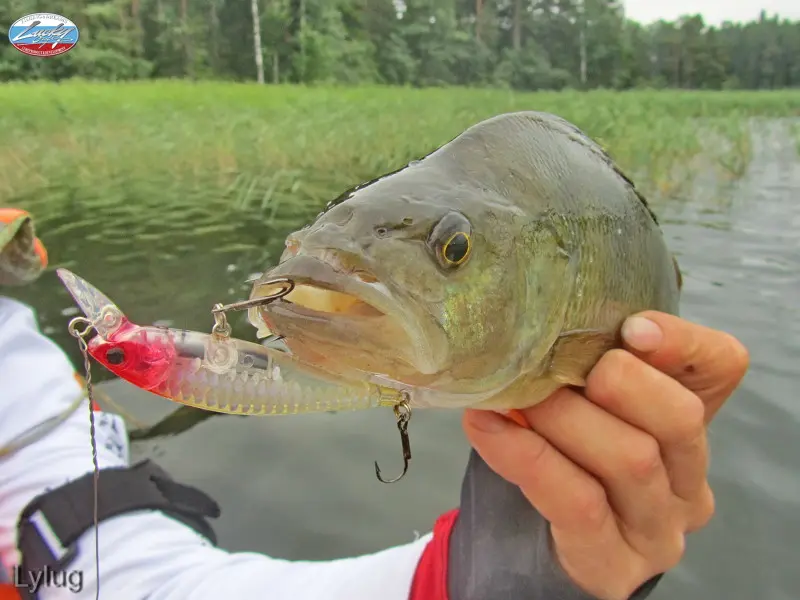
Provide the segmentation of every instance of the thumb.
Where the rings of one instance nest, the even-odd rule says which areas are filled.
[[[671,377],[696,394],[704,401],[706,408],[706,422],[710,421],[721,406],[739,384],[746,373],[749,363],[748,351],[737,339],[727,333],[696,324],[675,316],[654,311],[647,311],[628,318],[623,325],[621,333],[626,349],[655,368]]]

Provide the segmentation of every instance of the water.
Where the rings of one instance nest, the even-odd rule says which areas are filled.
[[[796,434],[800,413],[796,400],[800,339],[800,165],[784,122],[759,125],[754,134],[754,159],[745,177],[727,190],[700,185],[690,201],[655,204],[671,247],[677,251],[684,274],[683,316],[733,333],[750,348],[752,367],[739,390],[717,417],[711,429],[712,481],[717,497],[717,515],[706,529],[691,536],[685,561],[663,580],[654,599],[794,600],[800,596],[800,441]],[[389,487],[376,482],[371,462],[376,458],[390,477],[400,466],[399,442],[390,410],[371,413],[274,418],[213,417],[174,439],[136,445],[136,456],[154,456],[180,480],[192,483],[211,493],[223,505],[223,514],[216,526],[222,546],[235,550],[255,550],[293,559],[322,559],[368,552],[414,539],[415,533],[428,531],[436,515],[455,506],[468,451],[456,412],[415,413],[411,428],[414,459],[408,477]],[[252,222],[232,225],[223,234],[198,231],[185,222],[164,224],[146,243],[124,234],[127,225],[100,214],[83,216],[83,229],[58,232],[52,223],[42,233],[52,255],[106,291],[136,322],[164,321],[175,326],[207,329],[212,322],[204,307],[247,296],[246,277],[276,255],[286,230],[271,230]],[[51,273],[19,296],[37,306],[43,326],[77,360],[76,346],[64,331],[72,303]],[[174,407],[118,381],[103,386],[108,394],[148,423]],[[252,251],[212,252],[228,241]],[[253,338],[250,328],[237,320],[236,335]]]

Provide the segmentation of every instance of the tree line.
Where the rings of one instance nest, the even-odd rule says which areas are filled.
[[[74,77],[105,80],[160,78],[210,79],[272,83],[375,83],[418,86],[485,86],[532,90],[575,88],[773,89],[800,86],[800,22],[761,13],[756,21],[708,26],[700,15],[687,15],[676,20],[642,24],[625,17],[623,3],[611,0],[51,0],[45,9],[69,17],[80,28],[80,44],[67,54],[47,59],[27,57],[5,42],[0,49],[0,80],[63,79]],[[42,10],[37,0],[8,0],[0,5],[0,26],[6,30],[18,17]]]

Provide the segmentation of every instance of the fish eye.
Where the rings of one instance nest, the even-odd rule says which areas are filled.
[[[114,365],[119,365],[123,363],[125,359],[125,353],[123,349],[119,347],[115,347],[110,349],[106,353],[106,360],[109,364]]]
[[[445,269],[451,269],[465,263],[470,256],[472,248],[471,225],[467,218],[461,214],[456,212],[447,213],[435,226],[428,239],[428,247],[441,267]]]
[[[456,232],[451,237],[443,246],[441,252],[443,260],[449,265],[457,266],[464,262],[468,256],[471,248],[471,241],[469,235],[464,232]]]

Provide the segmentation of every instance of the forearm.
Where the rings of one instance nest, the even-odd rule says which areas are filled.
[[[214,547],[194,530],[158,511],[141,511],[107,519],[99,525],[99,560],[101,593],[115,599],[182,600],[218,600],[222,597],[268,597],[272,600],[312,598],[322,600],[370,600],[379,596],[386,600],[406,600],[418,559],[428,538],[371,555],[327,562],[294,562],[275,559],[255,553],[231,553]],[[3,490],[6,495],[1,504],[5,535],[20,509],[38,493],[78,477],[91,470],[88,423],[85,410],[79,410],[49,436],[0,463],[0,473],[14,473]],[[53,586],[41,588],[41,600],[50,600],[63,597],[79,600],[94,598],[96,581],[94,530],[90,529],[77,541],[77,558],[63,569],[66,575],[73,573],[73,583],[80,581],[80,591],[65,594],[65,589]],[[98,449],[101,466],[120,466],[116,456],[102,445]],[[73,473],[72,477],[63,477],[61,473]]]
[[[291,562],[253,553],[231,553],[214,547],[192,528],[157,510],[141,510],[106,519],[99,524],[99,567],[101,596],[119,600],[218,600],[222,598],[269,598],[273,600],[374,600],[407,600],[416,565],[429,537],[372,555],[327,562]],[[30,309],[0,298],[0,447],[45,420],[65,412],[81,394],[68,359],[54,343],[38,332]],[[46,436],[0,459],[0,559],[13,577],[19,561],[17,550],[17,522],[22,511],[35,497],[92,472],[88,403],[84,403]],[[77,539],[75,559],[63,568],[61,585],[42,585],[38,591],[42,600],[90,600],[96,596],[95,533],[91,527]],[[98,460],[103,481],[103,470],[128,466],[127,438],[122,421],[96,412]],[[33,583],[24,573],[17,576],[20,586]],[[91,494],[86,494],[86,504],[92,501]]]
[[[231,553],[214,547],[189,528],[159,513],[141,513],[116,517],[100,525],[100,596],[123,600],[217,600],[224,598],[269,598],[273,600],[299,600],[307,598],[317,600],[406,600],[416,564],[425,540],[366,556],[327,562],[295,562],[275,559],[256,553]],[[78,595],[64,593],[54,588],[46,589],[40,600],[68,597],[73,600],[91,600],[95,596],[94,534],[89,532],[81,539],[78,558],[68,569],[84,574],[83,591]]]

